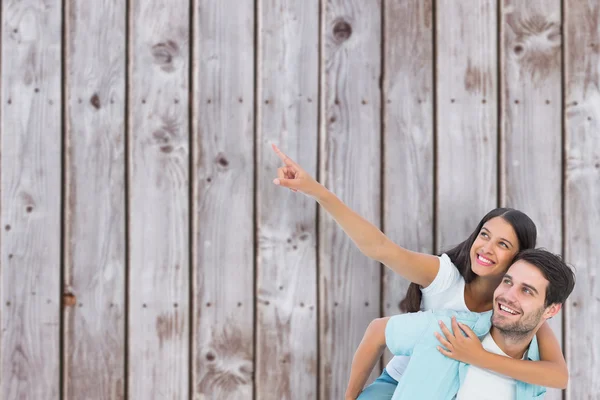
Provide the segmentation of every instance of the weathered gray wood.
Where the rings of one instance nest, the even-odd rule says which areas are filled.
[[[538,227],[538,245],[556,253],[562,253],[562,153],[561,32],[561,19],[560,0],[534,0],[525,2],[516,0],[504,0],[502,10],[502,89],[501,123],[502,129],[501,185],[501,205],[521,209],[532,218]],[[562,343],[562,313],[549,321],[558,339]],[[562,390],[552,389],[547,392],[546,399],[562,399]]]
[[[92,4],[69,0],[66,5],[66,75],[65,80],[66,102],[66,131],[65,268],[65,293],[71,304],[65,308],[65,373],[64,388],[65,398],[124,399],[125,318],[125,176],[125,25],[125,4],[116,0],[106,0]]]
[[[0,110],[1,121],[0,210],[1,300],[0,358],[1,384],[0,397],[4,399],[59,399],[60,276],[61,214],[61,31],[62,9],[61,1],[28,1],[2,0],[1,86],[2,94]]]
[[[432,0],[414,0],[401,2],[386,2],[384,13],[385,20],[384,59],[384,144],[384,213],[383,224],[386,234],[395,242],[408,249],[428,253],[433,253],[433,195],[434,181],[433,164],[434,156],[433,137],[433,53]],[[383,286],[383,309],[386,316],[400,314],[399,303],[404,299],[409,282],[386,267]],[[386,365],[391,355],[387,351],[384,357]]]
[[[331,0],[323,2],[323,32],[322,75],[323,93],[321,101],[323,106],[320,178],[325,185],[362,216],[379,226],[380,220],[381,120],[380,116],[381,34],[382,6],[379,0]],[[348,381],[352,357],[370,321],[380,315],[380,265],[362,255],[352,242],[324,211],[319,214],[320,314],[320,399],[343,398]]]
[[[319,70],[319,2],[314,0],[299,2],[291,2],[284,0],[264,0],[259,2],[259,40],[258,89],[259,125],[257,139],[257,165],[259,169],[257,187],[258,234],[257,299],[256,399],[317,399],[318,345],[317,322],[316,203],[307,197],[275,186],[272,181],[282,163],[267,143],[274,142],[315,177],[317,170]]]
[[[564,1],[565,29],[565,148],[566,166],[565,199],[565,253],[567,261],[575,266],[577,274],[577,283],[566,307],[566,351],[570,374],[570,379],[567,394],[567,399],[594,399],[600,391],[600,356],[600,346],[596,338],[600,311],[600,280],[597,275],[600,262],[600,249],[597,238],[600,219],[600,100],[600,4],[592,0],[588,1]]]
[[[254,143],[254,0],[228,0],[224,1],[202,0],[194,3],[195,16],[194,75],[195,85],[194,120],[196,124],[193,137],[194,149],[194,273],[194,353],[193,378],[194,398],[211,399],[253,399],[254,317]]]
[[[468,2],[460,0],[446,0],[437,3],[436,16],[436,29],[437,133],[437,198],[436,204],[437,226],[437,250],[443,251],[463,240],[474,228],[484,214],[497,205],[497,9],[495,0]]]
[[[131,2],[130,17],[129,146],[129,276],[128,399],[186,399],[189,394],[189,361],[191,356],[189,342],[189,296],[190,278],[189,249],[190,245],[189,178],[189,115],[188,111],[190,10],[189,0],[148,0]]]

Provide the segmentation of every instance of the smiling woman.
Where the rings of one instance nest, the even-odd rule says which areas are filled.
[[[497,275],[504,272],[507,264],[512,260],[519,249],[519,242],[515,230],[512,225],[501,217],[494,217],[485,223],[473,244],[471,250],[471,267],[474,273],[479,276]]]

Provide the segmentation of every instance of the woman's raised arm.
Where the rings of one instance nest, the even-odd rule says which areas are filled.
[[[378,228],[351,209],[330,191],[314,179],[295,162],[273,144],[273,149],[283,162],[285,166],[278,169],[278,176],[273,182],[277,185],[288,188],[296,192],[300,192],[316,200],[321,206],[338,224],[356,245],[363,254],[383,264],[406,279],[425,287],[429,285],[435,278],[439,269],[439,261],[436,256],[409,251],[395,244]]]

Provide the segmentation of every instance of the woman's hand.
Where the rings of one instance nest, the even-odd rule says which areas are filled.
[[[272,148],[286,166],[278,168],[278,177],[272,182],[276,185],[279,185],[290,189],[295,192],[299,191],[309,196],[314,197],[317,195],[319,190],[324,187],[320,184],[305,171],[295,162],[281,151],[276,145],[272,144]]]
[[[440,327],[445,336],[445,338],[437,332],[434,333],[436,337],[444,348],[437,346],[438,351],[447,357],[468,364],[477,364],[478,360],[485,356],[486,351],[483,347],[479,339],[473,331],[467,326],[461,323],[457,322],[455,317],[452,317],[452,327],[454,334],[446,327],[444,323],[440,321]],[[466,337],[461,333],[463,330],[466,335]]]

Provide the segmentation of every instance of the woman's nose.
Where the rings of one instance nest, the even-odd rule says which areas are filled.
[[[491,253],[491,251],[492,247],[491,242],[486,242],[483,247],[483,251],[487,253]]]

